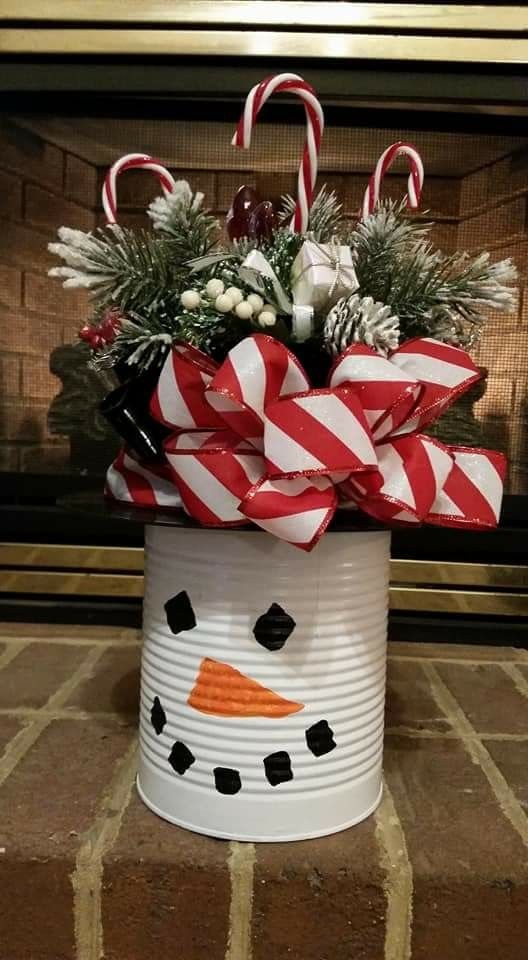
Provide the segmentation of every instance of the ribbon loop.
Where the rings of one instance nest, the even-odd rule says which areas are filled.
[[[310,480],[302,476],[294,479],[265,479],[255,485],[240,506],[245,516],[273,535],[307,551],[314,547],[326,529],[334,514],[337,504],[337,492],[331,480],[325,477],[315,477]]]
[[[507,467],[505,455],[495,451],[453,446],[448,449],[454,462],[447,481],[439,492],[426,521],[437,525],[472,529],[494,528],[499,521],[503,490]]]
[[[413,522],[422,522],[428,515],[453,466],[453,462],[447,448],[428,437],[415,435],[398,438],[381,444],[377,448],[379,474],[382,482],[380,486],[379,477],[368,474],[364,477],[351,477],[351,493],[361,509],[382,522],[394,520]]]
[[[415,378],[403,372],[390,360],[385,359],[368,346],[361,344],[353,344],[337,360],[331,373],[330,384],[333,388],[346,385],[355,391],[361,402],[366,418],[375,440],[380,441],[395,431],[409,416],[416,406],[417,401],[423,390],[422,384]]]
[[[297,359],[278,341],[263,334],[257,334],[243,340],[233,348],[208,387],[207,399],[228,426],[236,432],[249,438],[254,445],[261,448],[264,429],[265,410],[268,404],[282,396],[308,389],[310,384]]]
[[[358,397],[351,391],[343,389],[337,390],[324,389],[310,391],[272,403],[266,409],[266,419],[264,431],[264,445],[268,475],[274,477],[329,475],[376,469],[377,459],[368,425]]]
[[[241,502],[255,483],[265,475],[264,460],[251,445],[240,440],[238,436],[230,431],[196,431],[177,434],[166,443],[166,456],[175,476],[185,510],[201,523],[211,526],[243,525],[247,520],[239,508]]]
[[[419,378],[422,385],[421,395],[412,415],[401,426],[399,432],[410,432],[423,429],[437,419],[460,395],[468,390],[482,375],[467,352],[462,349],[428,338],[417,338],[408,341],[398,348],[391,357],[391,362],[406,376]]]

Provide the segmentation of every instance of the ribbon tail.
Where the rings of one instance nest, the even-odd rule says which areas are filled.
[[[283,479],[271,480],[264,478],[251,488],[240,505],[240,509],[246,517],[272,535],[308,552],[314,548],[332,520],[337,504],[337,494],[333,482],[328,477],[315,477],[311,479],[302,476],[295,479]]]
[[[178,491],[174,484],[170,468],[167,463],[143,465],[130,454],[124,447],[107,470],[104,494],[108,498],[118,501],[146,507],[180,508],[182,504]]]
[[[506,473],[506,459],[500,452],[490,450],[452,446],[447,448],[453,459],[453,467],[448,477],[431,508],[430,512],[426,518],[426,522],[437,525],[477,530],[493,528],[499,521],[503,492],[503,486]]]
[[[402,374],[416,378],[422,384],[422,391],[415,407],[401,425],[392,431],[391,436],[407,434],[423,430],[442,415],[453,403],[481,378],[481,373],[465,350],[430,338],[416,338],[407,341],[394,352],[390,361]]]
[[[219,426],[223,423],[206,400],[206,388],[218,370],[218,365],[202,352],[186,344],[179,343],[174,346],[167,356],[150,401],[150,412],[154,419],[175,430],[186,430]]]

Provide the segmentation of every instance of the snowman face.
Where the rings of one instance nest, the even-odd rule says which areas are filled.
[[[236,611],[195,584],[192,589],[181,590],[163,602],[166,631],[171,639],[175,663],[180,665],[168,698],[159,692],[150,697],[150,722],[157,736],[169,737],[170,750],[166,758],[167,766],[179,777],[195,776],[202,787],[209,783],[220,795],[233,796],[243,790],[260,792],[274,788],[285,788],[308,769],[308,781],[312,778],[312,763],[337,749],[335,734],[326,717],[317,715],[318,686],[324,679],[325,670],[320,655],[306,643],[306,628],[299,627],[293,615],[280,603],[273,601],[255,617],[255,601],[248,598],[247,613],[241,616],[238,603]],[[307,709],[306,693],[314,690],[316,702]]]

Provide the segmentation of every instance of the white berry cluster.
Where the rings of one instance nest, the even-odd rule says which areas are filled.
[[[240,319],[256,321],[260,327],[270,327],[276,324],[276,308],[271,304],[266,304],[261,296],[255,293],[249,294],[245,299],[243,292],[237,287],[233,286],[226,289],[222,280],[214,278],[206,283],[205,292],[206,296],[214,305],[215,309],[222,313],[234,312]],[[202,295],[197,291],[189,289],[181,294],[180,301],[185,310],[193,310],[198,308],[202,302]]]

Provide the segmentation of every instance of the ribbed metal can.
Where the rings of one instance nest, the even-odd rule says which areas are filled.
[[[151,526],[146,529],[144,613],[138,789],[145,803],[161,817],[191,830],[221,838],[254,841],[291,841],[332,834],[365,819],[377,806],[381,796],[390,534],[384,531],[328,532],[309,555],[259,531],[187,529]]]

